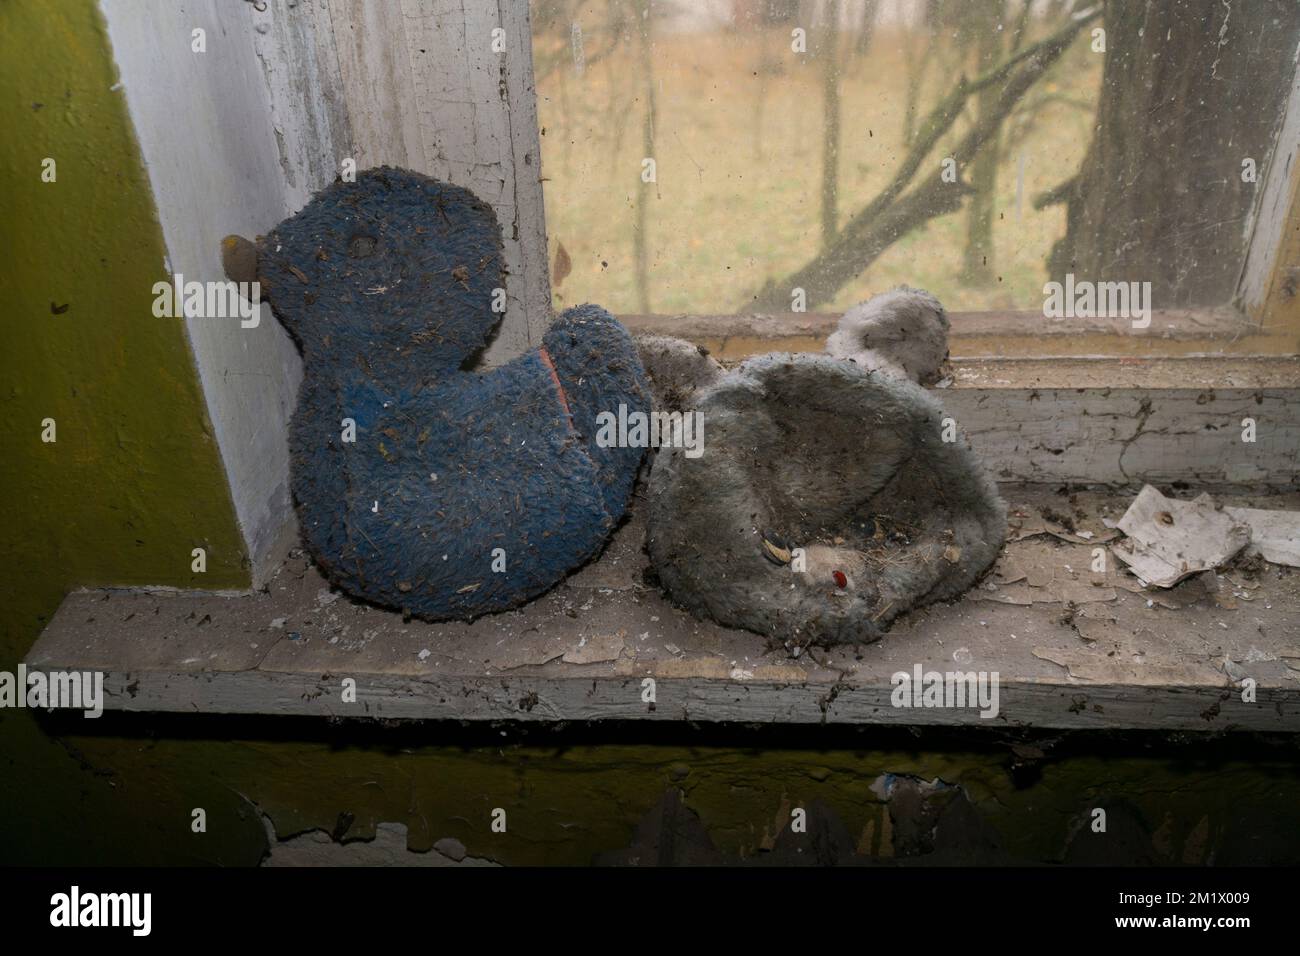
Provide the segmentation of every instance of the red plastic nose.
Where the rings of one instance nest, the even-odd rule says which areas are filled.
[[[833,573],[833,577],[836,584],[841,589],[846,588],[848,583],[846,575],[841,570],[835,570]]]

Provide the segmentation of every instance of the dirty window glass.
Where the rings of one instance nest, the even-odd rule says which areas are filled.
[[[1046,283],[1142,283],[1155,309],[1219,306],[1231,301],[1242,263],[1253,204],[1278,132],[1300,40],[1300,4],[1290,0],[1227,4],[1214,0],[1111,0],[1093,5],[1059,0],[531,0],[553,294],[557,308],[592,300],[617,313],[835,312],[898,283],[926,287],[955,311],[1047,310]]]

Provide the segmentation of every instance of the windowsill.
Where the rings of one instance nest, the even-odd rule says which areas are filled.
[[[1055,320],[1046,318],[1039,311],[951,312],[950,352],[954,360],[993,357],[1042,359],[1060,357],[1100,357],[1282,356],[1300,352],[1300,343],[1293,334],[1266,333],[1230,307],[1217,309],[1154,311],[1147,329],[1134,329],[1131,319],[1072,318]],[[634,332],[676,336],[701,344],[722,361],[733,360],[769,351],[820,351],[841,317],[833,312],[723,315],[624,315],[619,318]]]
[[[765,639],[691,618],[644,584],[643,525],[634,515],[598,560],[525,608],[468,623],[428,624],[353,602],[331,590],[302,555],[291,556],[262,594],[230,595],[141,589],[80,591],[70,594],[27,658],[29,668],[104,670],[108,710],[413,719],[572,721],[619,719],[1067,728],[1300,731],[1300,650],[1288,636],[1300,633],[1300,572],[1268,566],[1256,574],[1224,571],[1217,596],[1195,579],[1169,591],[1146,592],[1124,571],[1089,572],[1098,538],[1070,541],[1042,531],[1009,542],[993,578],[955,604],[931,606],[904,617],[882,641],[855,652],[848,647],[791,658],[784,649],[764,650]],[[982,720],[974,710],[892,707],[892,673],[922,671],[996,671],[1000,676],[998,717]],[[1073,506],[1060,492],[1041,486],[1004,487],[1018,533],[1035,532],[1043,511],[1084,511],[1076,526],[1104,536],[1103,513],[1117,519],[1132,496],[1080,491]],[[1244,703],[1223,670],[1225,656],[1258,682],[1257,703]],[[1279,508],[1300,507],[1300,493],[1265,498],[1236,496],[1225,500]],[[341,702],[343,679],[356,680],[357,704]],[[655,680],[655,707],[642,700],[645,678]]]
[[[104,671],[108,710],[417,719],[572,721],[631,718],[666,720],[1188,730],[1300,730],[1300,647],[1290,635],[1300,634],[1300,572],[1268,566],[1255,580],[1221,576],[1229,590],[1188,602],[1190,591],[1147,593],[1114,568],[1096,587],[1089,572],[1097,539],[1066,541],[1042,534],[1008,543],[1001,565],[1026,578],[908,615],[878,644],[791,659],[782,647],[767,652],[763,638],[691,619],[642,582],[644,529],[634,515],[598,560],[523,609],[465,624],[427,624],[358,604],[332,592],[303,556],[289,557],[264,592],[238,595],[142,589],[82,591],[70,594],[27,658],[32,667]],[[953,360],[950,386],[934,392],[1005,491],[1013,511],[1032,516],[1066,507],[1061,488],[1109,485],[1119,490],[1078,492],[1090,528],[1102,531],[1099,508],[1117,520],[1143,482],[1213,488],[1223,502],[1300,509],[1295,454],[1300,442],[1300,357]],[[890,676],[921,664],[923,671],[998,671],[1001,716],[985,721],[969,710],[893,708]],[[1258,682],[1258,704],[1244,704],[1223,671],[1225,655]],[[1241,442],[1241,421],[1250,416],[1259,426],[1255,443]],[[358,704],[342,703],[341,680],[356,679]],[[641,697],[646,677],[657,684],[654,710]],[[1248,498],[1267,486],[1280,493]]]

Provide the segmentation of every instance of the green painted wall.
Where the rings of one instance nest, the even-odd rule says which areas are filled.
[[[0,157],[0,569],[0,669],[12,671],[69,588],[92,584],[157,584],[211,588],[248,587],[249,577],[230,497],[181,321],[152,316],[152,283],[165,278],[162,236],[121,93],[98,8],[89,0],[55,3],[15,0],[0,4],[0,106],[4,113]],[[110,789],[93,781],[24,711],[0,711],[0,798],[7,808],[5,829],[17,820],[53,821],[92,791]],[[191,549],[207,549],[207,574],[191,573]],[[42,443],[42,420],[55,419],[57,442]],[[42,182],[43,159],[56,160],[56,182]]]
[[[839,728],[704,728],[619,725],[561,731],[440,724],[391,727],[376,722],[335,725],[309,719],[209,716],[186,719],[139,716],[103,724],[104,736],[69,738],[78,759],[113,790],[105,806],[136,806],[116,822],[140,842],[125,845],[98,827],[88,827],[91,843],[70,853],[112,852],[125,862],[254,864],[267,840],[256,810],[269,814],[281,839],[312,829],[341,833],[345,841],[370,838],[381,821],[405,823],[411,850],[426,851],[441,837],[457,837],[471,854],[513,864],[581,865],[630,845],[635,829],[671,786],[680,788],[717,849],[732,859],[753,857],[794,807],[823,803],[872,856],[893,856],[882,840],[886,807],[870,787],[881,773],[902,774],[959,785],[1012,860],[1060,863],[1095,807],[1108,809],[1114,842],[1099,837],[1094,852],[1110,862],[1275,863],[1300,860],[1300,771],[1295,741],[1227,737],[1179,740],[1153,735],[1086,734],[1069,740],[1036,738],[1043,755],[998,734]],[[191,807],[208,811],[209,833],[188,832]],[[490,831],[491,812],[496,806],[507,810],[507,833]]]

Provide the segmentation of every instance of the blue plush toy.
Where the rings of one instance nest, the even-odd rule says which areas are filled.
[[[648,410],[649,393],[637,352],[627,332],[605,311],[591,304],[568,310],[551,326],[540,347],[500,368],[479,374],[462,370],[484,346],[501,316],[493,311],[494,291],[505,287],[500,230],[492,209],[467,191],[405,170],[378,168],[359,174],[355,183],[334,183],[258,242],[256,264],[264,295],[302,350],[305,376],[291,424],[291,480],[305,544],[325,575],[349,594],[429,619],[467,618],[515,606],[541,593],[596,553],[625,510],[643,450],[597,447],[595,418],[601,411]]]

